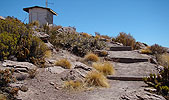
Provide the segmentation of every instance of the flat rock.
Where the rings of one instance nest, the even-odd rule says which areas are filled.
[[[55,67],[50,67],[46,68],[46,71],[48,71],[52,73],[53,74],[59,74],[63,72],[64,70],[65,72],[65,69],[59,66],[53,66]]]
[[[111,61],[123,63],[129,63],[144,62],[148,62],[149,61],[149,57],[148,56],[144,56],[135,51],[108,51],[108,54],[110,54],[106,57],[105,58],[106,60]]]
[[[132,91],[125,93],[122,97],[121,95],[121,100],[167,100],[165,98],[159,95],[158,95],[148,92],[141,90],[136,90],[138,91],[134,90],[136,91]]]
[[[110,51],[131,51],[132,50],[131,46],[112,46],[111,48],[110,46]]]
[[[131,58],[135,59],[133,58],[138,59],[144,59],[142,58],[149,59],[147,57],[143,56],[137,52],[133,51],[108,51],[109,54],[108,57],[113,58]]]
[[[115,73],[114,77],[115,76],[122,77],[145,77],[149,75],[151,73],[158,73],[157,66],[154,64],[152,64],[148,62],[141,62],[139,63],[126,63],[128,64],[124,63],[114,63]]]
[[[84,77],[82,73],[81,75],[81,72],[75,69],[69,69],[67,70],[66,70],[60,74],[62,80],[65,81],[75,80],[79,80],[82,81]]]
[[[29,70],[36,69],[37,67],[31,63],[27,62],[21,62],[15,61],[5,60],[2,64],[3,67],[6,68],[15,68],[13,69],[18,70],[22,72],[27,72]]]

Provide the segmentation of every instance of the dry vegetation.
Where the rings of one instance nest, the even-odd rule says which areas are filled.
[[[46,58],[50,58],[52,54],[51,50],[46,50],[48,51],[45,51],[44,57]]]
[[[157,61],[158,61],[160,65],[165,66],[169,66],[169,54],[167,53],[165,53],[161,55],[157,55]]]
[[[69,80],[71,81],[66,81],[64,84],[64,88],[70,90],[81,90],[83,88],[84,84],[83,82],[79,81]]]
[[[84,61],[89,61],[96,62],[100,60],[98,56],[97,55],[92,53],[88,53],[86,56],[85,54]]]
[[[71,69],[71,63],[66,59],[62,59],[58,61],[54,64],[57,66],[60,66],[67,69]]]
[[[81,35],[88,38],[92,36],[87,33],[81,33]]]
[[[152,47],[147,46],[146,48],[141,50],[141,53],[144,54],[152,54],[152,51],[149,49]]]
[[[113,66],[110,62],[105,62],[101,63],[99,62],[97,63],[93,63],[92,67],[93,67],[101,73],[106,76],[109,75],[115,74],[113,73],[115,72]]]
[[[90,86],[101,87],[109,87],[108,81],[106,77],[102,74],[96,71],[92,71],[88,73],[85,79],[85,84],[86,82],[87,86],[92,87]]]

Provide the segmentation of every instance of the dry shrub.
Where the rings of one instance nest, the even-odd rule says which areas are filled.
[[[54,64],[57,66],[60,66],[64,68],[69,69],[71,68],[71,63],[66,59],[62,59],[58,61]]]
[[[36,75],[37,73],[37,69],[31,69],[29,71],[28,70],[29,78],[33,79]]]
[[[101,36],[99,35],[95,35],[95,39],[97,40],[101,38]]]
[[[146,48],[141,50],[141,53],[144,54],[152,54],[152,51],[149,49],[152,47],[147,46]]]
[[[88,73],[85,78],[85,81],[88,87],[89,86],[90,88],[90,86],[103,87],[109,87],[108,81],[106,77],[102,74],[96,71],[92,71]]]
[[[69,80],[71,81],[67,81],[64,83],[64,87],[65,89],[74,90],[78,90],[83,88],[83,82],[79,81]]]
[[[137,48],[135,46],[136,42],[134,38],[132,38],[134,37],[129,34],[127,34],[123,32],[121,32],[118,36],[112,39],[112,41],[118,42],[123,44],[125,46],[131,46],[133,50],[134,49]]]
[[[99,55],[102,57],[104,57],[108,55],[108,52],[106,51],[101,51]]]
[[[152,45],[150,49],[152,52],[152,54],[162,54],[166,52],[166,48],[163,47],[157,44],[153,44],[155,45]]]
[[[101,35],[102,38],[106,39],[110,39],[112,38],[106,35]]]
[[[7,100],[7,98],[4,94],[0,94],[0,100]]]
[[[90,37],[92,36],[87,33],[81,33],[82,36],[86,37]]]
[[[106,62],[102,63],[98,62],[100,63],[93,63],[92,67],[93,67],[104,75],[105,75],[105,76],[114,74],[115,71],[113,66],[110,62]]]
[[[165,66],[169,66],[169,54],[167,53],[163,53],[165,54],[159,55],[158,54],[157,59],[160,65]]]
[[[44,57],[46,58],[50,58],[52,54],[51,50],[46,50],[48,51],[45,51]]]
[[[89,54],[85,55],[84,60],[87,61],[91,61],[96,62],[100,60],[98,56],[97,55],[92,53],[87,53]]]

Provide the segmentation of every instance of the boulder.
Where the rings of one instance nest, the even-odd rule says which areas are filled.
[[[61,80],[66,81],[74,80],[78,80],[82,81],[84,77],[78,70],[74,69],[68,69],[70,70],[66,70],[60,74],[61,76]]]
[[[48,71],[52,73],[53,74],[59,74],[63,72],[64,70],[65,72],[65,69],[59,66],[53,66],[55,67],[50,67],[46,68],[46,71]]]
[[[27,71],[32,70],[37,69],[37,67],[31,63],[27,62],[22,62],[7,60],[5,60],[2,64],[2,65],[4,69],[9,68],[13,68],[17,71],[24,72],[29,72]]]

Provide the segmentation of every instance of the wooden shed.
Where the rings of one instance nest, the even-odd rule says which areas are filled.
[[[23,8],[23,10],[29,13],[29,23],[33,22],[34,21],[39,21],[40,25],[49,24],[53,24],[53,15],[56,15],[57,17],[57,13],[52,10],[52,9],[44,7],[36,6],[32,6],[34,7]]]

